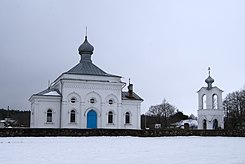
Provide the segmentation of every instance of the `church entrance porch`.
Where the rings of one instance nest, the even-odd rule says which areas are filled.
[[[97,128],[97,115],[96,111],[92,110],[90,110],[87,114],[87,128]]]

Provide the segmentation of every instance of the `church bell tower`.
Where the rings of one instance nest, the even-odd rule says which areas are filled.
[[[213,88],[212,84],[214,80],[210,75],[210,68],[208,68],[208,72],[209,76],[208,77],[205,81],[207,83],[207,87],[203,87],[197,92],[198,94],[198,129],[208,130],[223,129],[224,129],[224,111],[222,101],[222,90],[215,86]]]

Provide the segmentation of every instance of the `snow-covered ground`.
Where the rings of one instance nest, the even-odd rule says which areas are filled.
[[[151,164],[200,164],[245,164],[245,138],[225,137],[162,137],[150,138],[128,137],[43,137],[37,138],[29,137],[0,138],[0,164],[83,164],[81,163],[90,164]]]

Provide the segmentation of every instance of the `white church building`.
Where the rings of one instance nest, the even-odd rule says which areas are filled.
[[[225,115],[223,106],[222,101],[222,93],[223,91],[216,86],[213,87],[212,84],[214,80],[210,75],[210,67],[209,70],[209,75],[207,79],[204,81],[207,83],[207,87],[203,87],[197,92],[198,94],[198,129],[209,130],[220,129],[224,129],[224,115]]]
[[[129,84],[126,92],[122,91],[127,84],[121,81],[121,76],[109,74],[98,67],[92,62],[91,58],[94,48],[88,41],[86,36],[84,41],[78,50],[81,57],[80,62],[68,71],[63,73],[45,90],[31,96],[29,100],[31,103],[31,117],[30,128],[79,128],[84,129],[88,128],[125,129],[140,129],[141,104],[143,99],[133,92],[133,84]]]

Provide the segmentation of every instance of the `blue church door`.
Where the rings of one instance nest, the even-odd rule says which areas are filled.
[[[90,110],[87,114],[87,128],[97,128],[97,114],[94,110]]]

